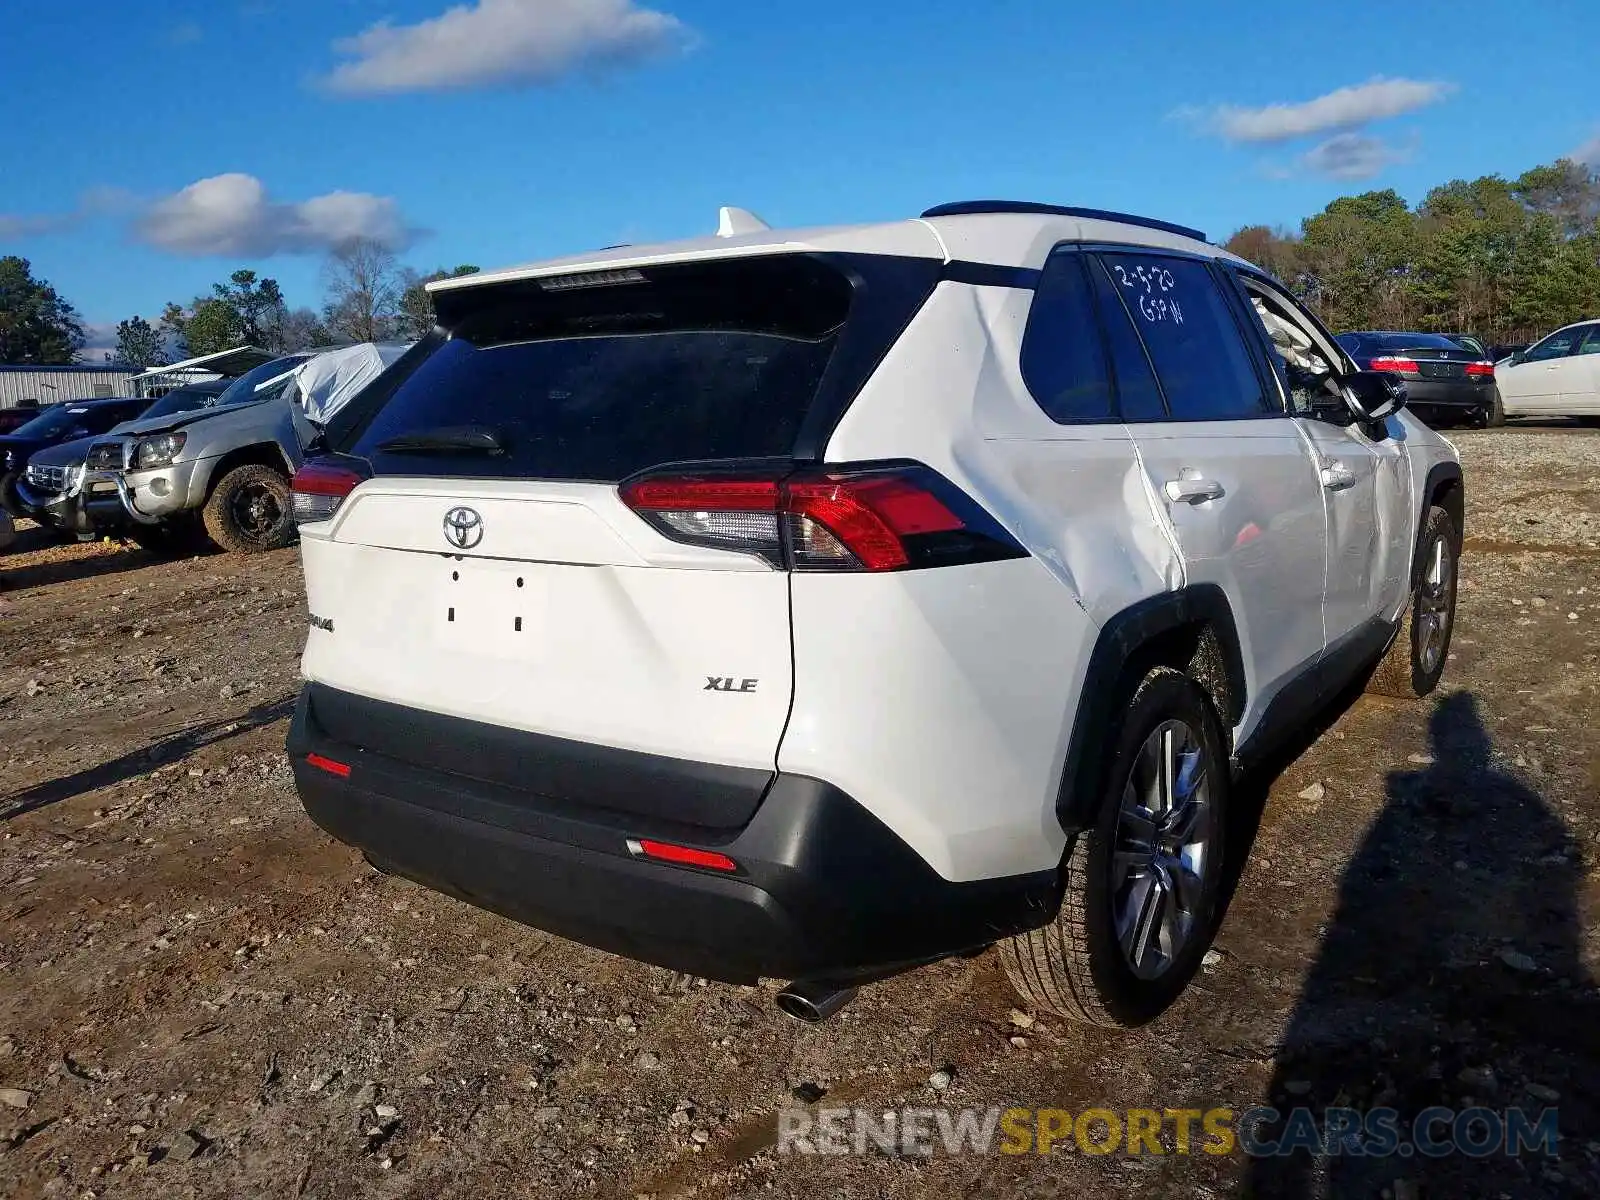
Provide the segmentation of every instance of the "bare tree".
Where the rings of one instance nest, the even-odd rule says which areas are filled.
[[[394,335],[402,289],[396,255],[381,243],[372,238],[352,238],[330,254],[323,268],[326,295],[324,318],[327,329],[335,338],[357,342],[379,341]]]

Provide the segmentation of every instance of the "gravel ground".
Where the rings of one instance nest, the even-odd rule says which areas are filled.
[[[1428,704],[1358,698],[1281,770],[1250,782],[1238,802],[1240,875],[1215,953],[1187,997],[1155,1028],[1123,1036],[1017,1012],[994,954],[942,964],[869,988],[831,1024],[804,1028],[773,1010],[774,989],[711,986],[565,943],[377,873],[310,825],[296,801],[281,751],[305,620],[296,552],[163,563],[115,546],[49,547],[27,527],[0,572],[0,1187],[7,1196],[476,1197],[494,1195],[897,1197],[944,1195],[1592,1196],[1600,1193],[1600,1005],[1596,999],[1600,760],[1593,728],[1600,705],[1600,435],[1550,427],[1460,434],[1470,503],[1458,631],[1445,689]],[[775,1153],[777,1111],[805,1105],[1244,1109],[1260,1104],[1558,1107],[1561,1157],[1251,1161],[1240,1155],[810,1156]]]

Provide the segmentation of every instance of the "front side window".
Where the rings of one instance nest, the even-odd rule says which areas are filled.
[[[1080,253],[1057,253],[1046,264],[1033,300],[1021,354],[1021,370],[1028,388],[1044,412],[1059,423],[1112,420],[1111,386]]]
[[[1343,412],[1338,389],[1338,373],[1343,364],[1339,354],[1317,334],[1315,324],[1293,301],[1253,280],[1241,278],[1254,315],[1273,352],[1273,366],[1279,376],[1288,400],[1289,411],[1297,415],[1316,415],[1331,403]],[[1353,349],[1347,338],[1360,339],[1355,335],[1342,335],[1333,340],[1347,351]]]
[[[1570,329],[1554,333],[1525,352],[1522,360],[1530,362],[1546,361],[1568,356],[1572,353],[1577,343],[1580,330]]]
[[[1143,340],[1166,400],[1172,421],[1215,420],[1265,416],[1269,412],[1260,378],[1255,372],[1245,340],[1210,270],[1200,261],[1149,254],[1117,253],[1103,256],[1118,297]]]

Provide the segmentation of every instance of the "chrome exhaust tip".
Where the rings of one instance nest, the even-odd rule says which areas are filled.
[[[855,986],[843,985],[825,981],[795,981],[778,994],[775,1003],[781,1011],[796,1019],[809,1024],[818,1024],[832,1017],[854,998],[858,990]]]

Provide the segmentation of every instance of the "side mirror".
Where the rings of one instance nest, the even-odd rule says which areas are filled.
[[[1345,401],[1352,413],[1358,420],[1375,422],[1384,420],[1400,411],[1406,403],[1406,390],[1404,382],[1389,372],[1371,371],[1360,371],[1344,377],[1340,382]]]
[[[1518,350],[1512,353],[1509,360],[1511,366],[1521,365],[1525,360],[1525,351]]]

